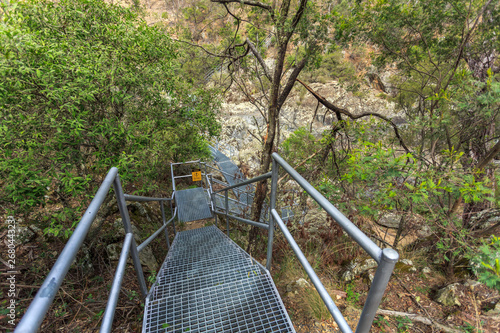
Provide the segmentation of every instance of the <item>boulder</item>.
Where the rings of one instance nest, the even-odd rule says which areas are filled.
[[[458,293],[457,288],[459,285],[459,283],[456,283],[449,285],[441,289],[437,292],[435,300],[439,303],[446,306],[452,306],[456,305],[461,306],[461,304],[458,297]]]
[[[286,287],[287,291],[286,296],[289,297],[293,297],[298,294],[302,290],[306,288],[310,287],[310,283],[306,280],[303,278],[299,278],[297,281],[289,283]]]
[[[353,280],[355,276],[357,276],[378,266],[377,262],[373,259],[368,259],[362,262],[355,261],[350,264],[348,270],[346,270],[342,276],[342,279],[347,282]]]
[[[401,213],[391,212],[385,212],[380,216],[378,220],[378,224],[388,228],[396,229],[398,228],[400,224],[402,219],[402,215]]]

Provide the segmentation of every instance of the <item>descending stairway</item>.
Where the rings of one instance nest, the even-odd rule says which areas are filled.
[[[178,208],[178,218],[180,222],[187,222],[204,219],[211,218],[213,217],[210,207],[209,202],[209,196],[202,187],[176,191],[176,197],[175,195],[176,204]]]
[[[232,186],[247,180],[246,176],[242,173],[236,164],[228,157],[216,148],[209,145],[213,160],[218,169],[222,171],[222,176],[226,179],[227,185]],[[255,191],[255,187],[252,183],[242,188],[238,188],[233,190],[237,200],[230,199],[228,203],[229,212],[235,215],[240,215],[247,218],[250,218],[250,212],[253,201],[253,194]],[[225,197],[221,194],[215,194],[215,206],[224,212],[225,202]],[[283,208],[281,209],[283,220],[286,221],[290,220],[294,215],[293,211],[289,208]],[[268,218],[268,207],[264,202],[264,207],[261,213],[261,218],[260,222],[267,223]]]
[[[251,333],[295,332],[269,272],[215,226],[210,226],[177,233],[166,259],[146,300],[143,328],[143,333],[162,332],[245,332]]]
[[[124,194],[117,168],[111,168],[61,254],[16,328],[15,333],[35,333],[39,328],[59,288],[109,191],[112,185],[126,235],[99,332],[111,332],[128,258],[132,258],[142,296],[146,296],[143,325],[143,333],[224,332],[268,333],[273,332],[295,332],[291,322],[268,270],[255,260],[215,226],[211,226],[177,233],[155,282],[148,293],[138,252],[164,231],[169,246],[167,225],[172,222],[175,234],[175,217],[184,222],[212,218],[214,212],[248,224],[269,230],[267,266],[272,262],[273,224],[266,225],[231,215],[233,210],[239,210],[244,215],[249,204],[229,197],[230,188],[223,188],[214,192],[210,180],[215,178],[205,172],[206,190],[202,187],[176,191],[175,179],[188,177],[192,175],[174,176],[173,165],[195,163],[201,166],[199,161],[171,164],[172,183],[174,192],[171,198],[156,198]],[[357,327],[356,332],[368,333],[388,282],[399,256],[397,252],[389,248],[381,249],[331,204],[275,152],[273,158],[355,241],[379,264]],[[284,222],[285,218],[290,218],[291,209],[283,208],[283,219],[275,209],[271,210],[274,221],[284,235],[342,332],[352,333],[351,329],[290,233]],[[163,224],[156,232],[137,246],[135,242],[126,201],[159,201]],[[230,160],[217,150],[213,150],[214,158],[224,176],[229,184],[235,184],[245,178]],[[222,192],[229,202],[228,206],[216,198],[213,203],[210,199],[213,195]],[[170,204],[171,220],[166,221],[164,203]],[[256,182],[272,175],[266,174],[252,179],[248,183]],[[273,181],[271,192],[276,193],[278,183]],[[277,179],[279,169],[274,168],[272,178]],[[276,206],[276,198],[272,195],[271,208]],[[177,206],[173,210],[173,197]],[[224,185],[221,176],[218,184]],[[231,169],[234,173],[222,172]]]
[[[215,148],[209,145],[212,155],[213,161],[222,172],[223,177],[225,178],[229,186],[235,185],[244,181],[247,180],[246,176],[243,174],[235,163],[231,161],[232,160]],[[253,201],[253,197],[252,193],[256,190],[255,189],[254,185],[250,184],[239,190],[242,192],[234,192],[240,202],[246,205],[251,206]]]

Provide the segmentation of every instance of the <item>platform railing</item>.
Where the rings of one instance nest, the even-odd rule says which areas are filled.
[[[276,209],[278,178],[279,170],[282,169],[287,173],[342,227],[344,231],[366,251],[378,264],[375,276],[373,280],[355,332],[360,333],[368,333],[372,325],[376,313],[395,265],[399,258],[399,254],[391,248],[382,249],[378,246],[308,182],[275,152],[273,157],[272,171],[236,185],[226,187],[212,193],[212,198],[219,193],[224,193],[225,201],[225,211],[216,210],[216,213],[226,216],[227,232],[229,237],[229,228],[228,217],[252,225],[268,230],[268,236],[266,270],[271,270],[273,241],[274,237],[275,223],[281,231],[315,287],[327,308],[343,333],[349,333],[353,332],[333,300],[328,293],[324,286],[286,226]],[[269,213],[269,224],[252,221],[229,214],[229,204],[228,191],[234,188],[267,179],[271,177],[271,189]]]
[[[399,258],[399,254],[394,250],[390,248],[381,249],[366,235],[334,206],[282,158],[277,153],[273,153],[270,213],[272,217],[269,224],[267,266],[269,270],[272,257],[272,251],[274,223],[278,225],[318,292],[322,299],[343,333],[352,333],[351,329],[323,285],[292,236],[276,210],[276,197],[279,169],[281,168],[293,178],[345,231],[355,241],[377,262],[378,266],[356,329],[356,333],[368,333],[372,325],[376,313],[395,265]]]
[[[269,230],[269,226],[263,223],[254,221],[237,216],[229,213],[229,202],[230,200],[229,195],[229,191],[242,186],[246,186],[250,184],[258,182],[266,179],[271,178],[272,173],[271,172],[264,174],[242,182],[231,186],[228,186],[222,189],[212,192],[211,197],[213,203],[215,216],[217,222],[217,214],[224,214],[226,221],[226,232],[228,236],[230,236],[229,223],[228,217],[247,224]],[[216,205],[216,201],[215,197],[222,192],[224,193],[224,211],[217,210],[220,208]],[[239,200],[233,200],[236,202],[241,203]]]
[[[42,285],[20,321],[16,327],[14,333],[37,332],[51,305],[63,281],[84,241],[99,210],[108,194],[109,190],[113,186],[124,228],[126,234],[107,304],[102,320],[100,332],[110,332],[116,308],[127,261],[130,255],[133,262],[143,299],[147,297],[147,288],[139,256],[140,251],[164,230],[167,243],[169,247],[169,238],[166,226],[175,220],[177,210],[172,211],[172,201],[175,197],[167,198],[156,198],[131,195],[124,194],[117,168],[113,167],[109,171],[90,204],[77,225],[74,231]],[[127,208],[126,201],[140,201],[144,202],[153,201],[159,202],[162,214],[163,225],[151,236],[138,246],[135,241]],[[170,203],[172,218],[166,222],[164,207],[166,200]]]

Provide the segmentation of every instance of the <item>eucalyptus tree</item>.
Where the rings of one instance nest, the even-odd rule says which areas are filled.
[[[261,162],[259,170],[261,174],[268,172],[271,165],[271,155],[276,148],[279,126],[280,111],[293,88],[297,78],[301,72],[317,55],[327,30],[326,21],[320,14],[315,4],[309,0],[256,1],[252,0],[210,0],[224,6],[227,12],[234,20],[234,34],[231,41],[219,56],[224,58],[230,70],[232,83],[237,84],[252,103],[259,109],[266,124],[262,142]],[[246,84],[250,79],[243,81],[237,81],[238,70],[244,67],[252,69],[253,78],[257,83],[261,98],[253,98],[248,91]],[[267,182],[263,181],[257,185],[256,194],[252,210],[253,220],[259,220],[267,190]],[[272,66],[265,56],[264,50],[258,42],[258,37],[261,41],[267,36],[271,37],[274,54],[271,58]]]
[[[500,7],[498,2],[487,0],[430,0],[412,1],[390,0],[369,0],[351,4],[350,15],[337,16],[335,30],[338,41],[346,43],[359,43],[373,47],[373,65],[380,70],[393,72],[388,85],[393,94],[392,98],[402,109],[409,126],[398,129],[412,157],[396,169],[392,167],[387,170],[397,170],[400,179],[391,178],[387,183],[388,194],[400,191],[401,195],[385,195],[381,200],[380,209],[394,209],[394,204],[405,202],[400,207],[402,212],[417,212],[426,216],[437,239],[438,253],[448,259],[447,269],[452,273],[455,259],[463,254],[472,237],[494,232],[497,224],[486,230],[475,230],[477,223],[471,223],[471,216],[487,207],[490,201],[499,201],[493,195],[491,176],[494,168],[490,162],[500,153],[499,130],[500,111],[499,48]]]

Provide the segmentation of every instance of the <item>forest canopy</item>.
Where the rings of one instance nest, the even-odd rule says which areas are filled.
[[[170,161],[180,161],[208,154],[205,138],[218,134],[219,126],[215,118],[219,104],[211,90],[196,90],[177,76],[176,45],[164,31],[147,25],[136,11],[96,0],[64,0],[56,2],[31,0],[20,2],[2,3],[0,14],[0,144],[0,190],[2,201],[13,204],[18,213],[27,212],[33,207],[43,205],[49,192],[62,202],[68,204],[69,198],[86,193],[97,184],[110,167],[117,166],[123,178],[144,184],[142,190],[152,189],[151,181],[161,176]]]

